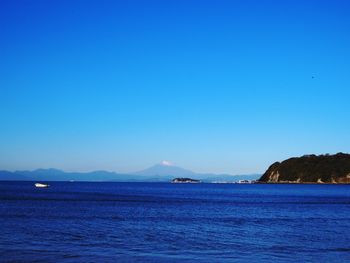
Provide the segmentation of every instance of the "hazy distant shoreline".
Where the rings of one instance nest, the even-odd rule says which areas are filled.
[[[89,182],[169,182],[177,177],[189,177],[193,179],[200,180],[204,183],[225,182],[233,182],[241,180],[256,180],[261,176],[260,174],[240,175],[216,174],[205,174],[197,173],[177,167],[161,167],[157,165],[142,171],[136,173],[124,174],[113,172],[102,171],[84,172],[67,172],[56,169],[39,169],[31,171],[0,171],[0,181],[60,181],[67,182],[71,181],[82,182],[82,181]],[[157,173],[157,169],[161,169],[161,171]]]

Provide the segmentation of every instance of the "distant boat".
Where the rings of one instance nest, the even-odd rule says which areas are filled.
[[[36,183],[35,182],[35,187],[40,188],[46,188],[50,186],[48,184]]]

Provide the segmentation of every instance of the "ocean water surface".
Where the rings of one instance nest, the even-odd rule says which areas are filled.
[[[181,184],[159,183],[118,183],[50,182],[51,187],[46,189],[35,188],[33,182],[0,182],[0,262],[195,262],[350,262],[350,185],[303,185]]]

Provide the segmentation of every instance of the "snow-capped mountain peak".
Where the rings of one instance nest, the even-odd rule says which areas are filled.
[[[160,165],[165,166],[174,166],[174,164],[173,163],[169,161],[164,160],[160,162]]]

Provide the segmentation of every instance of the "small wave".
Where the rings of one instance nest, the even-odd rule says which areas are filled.
[[[329,249],[326,251],[339,252],[350,252],[350,248],[331,248],[333,249]]]

